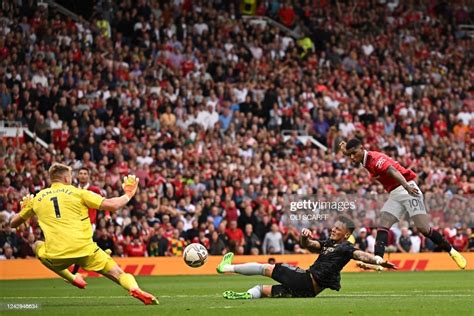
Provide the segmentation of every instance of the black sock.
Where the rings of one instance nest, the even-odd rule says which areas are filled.
[[[439,232],[434,230],[431,227],[429,233],[426,237],[430,238],[431,240],[443,250],[450,252],[452,248],[452,247],[449,243]]]
[[[376,241],[374,249],[374,254],[383,258],[385,250],[385,245],[388,244],[388,228],[382,227],[378,227],[377,232]]]
[[[76,274],[79,270],[80,266],[77,264],[75,264],[73,268],[72,274]]]

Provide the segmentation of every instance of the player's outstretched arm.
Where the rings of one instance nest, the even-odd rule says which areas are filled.
[[[361,261],[366,263],[379,265],[386,268],[393,269],[397,269],[396,265],[390,262],[386,261],[379,257],[363,251],[359,250],[355,250],[353,253],[353,259]]]
[[[33,194],[29,194],[24,197],[20,203],[21,209],[20,213],[16,214],[12,219],[10,223],[11,228],[16,228],[23,224],[27,219],[33,215],[33,208],[32,208],[34,196]]]
[[[313,250],[316,251],[321,249],[321,245],[319,241],[311,239],[312,232],[309,229],[303,228],[301,232],[301,236],[300,243],[302,248],[305,248],[309,250]]]
[[[394,178],[407,190],[410,195],[414,196],[418,196],[420,193],[417,188],[410,186],[406,180],[401,173],[392,166],[389,166],[389,167],[386,172],[392,177]]]
[[[17,215],[14,215],[10,223],[10,227],[12,228],[16,228],[18,227],[26,221],[26,220],[22,218],[19,214],[15,214]]]
[[[122,185],[122,187],[125,193],[122,196],[114,198],[106,199],[103,200],[99,208],[100,210],[111,211],[115,211],[125,206],[135,194],[137,191],[139,182],[139,178],[133,175],[125,176]]]

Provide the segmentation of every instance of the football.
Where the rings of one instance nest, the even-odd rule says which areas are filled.
[[[202,245],[198,243],[192,243],[185,248],[183,255],[184,260],[187,265],[194,268],[200,267],[206,263],[208,259],[208,252],[206,248]]]

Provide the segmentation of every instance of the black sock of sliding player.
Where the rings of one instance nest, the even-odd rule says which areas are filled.
[[[376,241],[374,249],[374,254],[383,258],[385,250],[385,245],[388,244],[388,228],[382,227],[378,227],[377,232]]]
[[[450,252],[452,248],[452,247],[446,239],[438,232],[430,228],[429,234],[426,236],[424,236],[429,238],[437,245],[442,249],[448,252]]]
[[[75,265],[74,265],[73,269],[72,274],[76,274],[79,270],[80,266],[77,264]]]

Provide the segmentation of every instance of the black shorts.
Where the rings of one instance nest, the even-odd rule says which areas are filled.
[[[277,263],[275,266],[271,278],[280,283],[279,285],[273,285],[271,291],[272,297],[315,297],[316,295],[313,285],[312,279],[309,271],[298,268],[290,265]]]

